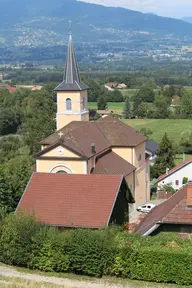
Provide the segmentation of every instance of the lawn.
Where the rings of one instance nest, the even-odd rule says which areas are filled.
[[[151,136],[151,138],[158,142],[160,142],[165,132],[169,135],[168,136],[173,142],[178,143],[182,137],[182,133],[184,133],[188,131],[192,131],[192,120],[180,119],[133,119],[129,120],[124,120],[125,123],[139,130],[142,128],[146,128],[150,129],[153,133]]]
[[[107,104],[108,110],[110,110],[114,112],[116,114],[121,114],[123,112],[124,102],[108,102]],[[97,102],[90,102],[88,103],[88,107],[89,109],[93,109],[97,110]]]

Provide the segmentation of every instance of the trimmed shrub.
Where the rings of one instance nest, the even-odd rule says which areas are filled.
[[[147,281],[160,282],[171,283],[175,283],[183,285],[188,285],[192,283],[192,266],[191,261],[192,253],[188,253],[187,251],[183,251],[179,248],[175,249],[165,249],[167,248],[155,249],[145,248],[137,251],[137,255],[135,259],[137,261],[132,261],[131,270],[131,278],[134,279]]]
[[[69,246],[70,240],[70,233],[60,233],[57,229],[51,228],[44,233],[44,234],[42,238],[43,241],[39,242],[39,238],[41,239],[42,234],[41,232],[40,237],[36,237],[33,247],[33,252],[32,250],[33,256],[31,261],[29,264],[29,268],[36,269],[38,269],[42,271],[51,272],[55,271],[58,272],[67,272],[69,269],[69,257],[66,253],[66,248],[68,244]],[[45,232],[45,227],[44,230]]]
[[[32,217],[9,215],[0,222],[0,261],[9,264],[27,267],[44,271],[53,272],[70,272],[92,276],[114,275],[118,277],[157,282],[174,283],[182,285],[192,285],[192,264],[191,260],[192,256],[191,240],[178,238],[176,234],[170,233],[163,233],[153,237],[141,237],[137,235],[125,233],[120,229],[115,228],[102,230],[69,230],[59,231],[54,228],[47,228],[39,223]]]
[[[30,260],[32,256],[32,240],[35,234],[40,230],[42,225],[36,221],[34,217],[28,217],[21,215],[16,217],[15,215],[11,214],[5,218],[2,222],[0,241],[0,261],[1,261],[7,264],[22,266],[26,266]]]
[[[92,276],[101,276],[109,273],[109,269],[114,259],[115,248],[113,246],[114,237],[111,233],[107,233],[103,231],[76,230],[73,232],[72,241],[69,250],[70,268],[72,272],[79,274],[84,274]]]

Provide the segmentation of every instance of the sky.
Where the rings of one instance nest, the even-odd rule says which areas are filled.
[[[122,7],[143,12],[146,13],[152,13],[152,12],[158,15],[163,16],[176,18],[180,18],[188,16],[192,16],[192,0],[80,0],[86,2],[99,4],[109,6]]]

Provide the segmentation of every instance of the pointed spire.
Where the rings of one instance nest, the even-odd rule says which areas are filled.
[[[67,60],[65,69],[64,78],[64,82],[68,84],[80,83],[80,79],[79,74],[77,63],[73,46],[72,36],[70,31],[69,39],[68,50]]]
[[[71,29],[71,22],[69,22],[69,31],[70,29],[69,38],[68,49],[67,60],[66,62],[64,75],[63,82],[54,89],[54,90],[59,91],[76,91],[87,90],[88,88],[88,86],[82,82],[81,81],[80,79],[78,67],[73,46],[72,36]]]

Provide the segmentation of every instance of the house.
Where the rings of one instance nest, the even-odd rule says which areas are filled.
[[[120,83],[114,82],[110,82],[105,84],[105,89],[106,87],[109,91],[113,91],[114,89],[118,89],[117,88],[119,84]]]
[[[188,181],[192,181],[192,158],[186,160],[172,169],[170,170],[167,169],[167,173],[164,174],[160,176],[157,180],[157,186],[158,190],[161,190],[164,185],[170,185],[176,190],[180,189],[183,185],[183,179],[187,177]]]
[[[128,201],[127,197],[128,189],[126,182],[122,175],[82,175],[34,173],[31,178],[16,210],[16,214],[25,212],[26,214],[33,215],[43,223],[50,226],[74,228],[86,228],[99,229],[107,227],[111,224],[117,224],[121,225],[127,220],[128,212]]]
[[[39,91],[44,87],[42,86],[38,86],[40,85],[36,86],[33,86],[31,90],[32,91]]]
[[[158,143],[153,140],[147,140],[146,143],[146,152],[149,156],[150,157],[149,159],[151,164],[153,164],[156,158],[156,154],[158,149]]]
[[[96,112],[102,116],[106,116],[111,115],[113,111],[107,109],[105,110],[97,110]]]
[[[192,233],[192,185],[188,184],[182,188],[168,199],[164,202],[160,204],[153,209],[151,211],[138,226],[135,232],[144,236],[152,235],[157,234],[163,231],[166,232]]]
[[[16,90],[16,86],[7,84],[2,84],[1,82],[0,87],[1,88],[8,89],[10,93],[14,93]]]
[[[41,187],[41,179],[46,172],[46,179],[52,179],[52,174],[61,174],[61,177],[65,177],[65,181],[78,178],[77,175],[91,176],[83,179],[98,179],[102,182],[104,177],[108,177],[110,175],[123,176],[130,192],[134,199],[134,204],[129,202],[129,212],[150,199],[150,166],[145,153],[146,138],[131,127],[125,124],[119,120],[110,116],[103,117],[96,121],[89,121],[88,100],[87,94],[88,86],[82,82],[80,78],[71,36],[70,34],[68,49],[67,61],[63,81],[55,89],[57,96],[57,113],[56,118],[57,130],[52,134],[41,141],[41,150],[36,156],[36,171],[40,176],[38,183]],[[101,189],[103,194],[107,193],[107,189],[105,185]],[[82,194],[84,194],[84,190],[79,187]],[[64,176],[71,174],[70,179]],[[31,199],[29,205],[32,205]]]
[[[106,87],[109,91],[113,91],[115,89],[126,89],[127,87],[128,86],[123,83],[114,82],[110,82],[105,84],[105,89]]]

